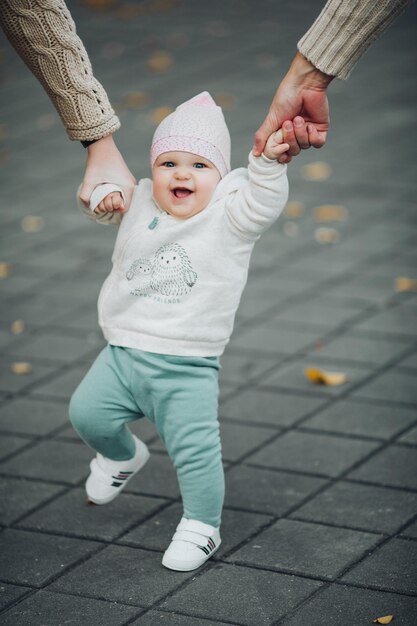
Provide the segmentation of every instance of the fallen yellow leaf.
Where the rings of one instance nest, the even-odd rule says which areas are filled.
[[[21,221],[21,227],[23,231],[28,232],[38,232],[42,230],[44,226],[44,221],[42,217],[36,216],[25,216]]]
[[[173,111],[171,108],[167,107],[158,107],[151,112],[151,118],[154,124],[158,124]]]
[[[303,177],[307,180],[316,181],[320,181],[328,179],[331,175],[331,169],[330,165],[324,162],[315,162],[304,166],[303,165],[302,172]]]
[[[310,368],[305,368],[304,373],[307,379],[314,384],[319,384],[331,386],[335,386],[340,385],[345,383],[348,379],[347,375],[341,372],[330,372],[314,367],[308,367]]]
[[[32,372],[32,366],[30,363],[26,362],[13,362],[11,365],[11,371],[16,374],[21,375],[23,375],[28,374]]]
[[[21,320],[15,320],[11,325],[10,329],[13,335],[18,335],[24,332],[25,326],[24,322]]]
[[[417,279],[413,279],[406,277],[397,277],[395,280],[395,290],[398,292],[417,291]]]
[[[340,240],[339,233],[336,229],[332,228],[321,227],[316,229],[314,235],[317,242],[321,244],[331,244],[336,243]]]
[[[348,211],[344,206],[340,205],[323,205],[316,207],[313,211],[313,216],[315,220],[320,222],[327,221],[345,221],[348,216]]]
[[[293,218],[298,218],[303,216],[304,214],[305,208],[303,203],[298,201],[292,201],[288,202],[284,210],[284,214],[288,217]]]
[[[6,278],[10,275],[12,266],[11,265],[10,263],[2,262],[0,262],[0,278]]]
[[[157,51],[148,58],[147,65],[152,72],[159,73],[167,71],[172,64],[173,60],[171,55],[167,52],[163,51]]]
[[[393,615],[386,615],[388,616],[379,617],[373,620],[373,623],[382,624],[390,624],[393,619]]]

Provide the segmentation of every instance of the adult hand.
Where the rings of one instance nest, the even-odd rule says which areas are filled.
[[[255,135],[255,143],[252,151],[256,157],[262,153],[268,138],[273,132],[282,127],[283,131],[283,141],[289,144],[290,150],[279,158],[281,163],[289,162],[292,156],[298,155],[301,149],[306,149],[312,146],[318,148],[322,147],[325,143],[330,122],[328,101],[326,90],[333,77],[325,74],[312,65],[301,53],[297,52],[288,72],[280,84],[273,99],[267,116]]]
[[[122,213],[129,207],[136,181],[126,164],[113,139],[112,135],[108,135],[87,147],[88,152],[85,175],[83,182],[79,190],[79,197],[84,206],[88,207],[93,190],[99,185],[103,183],[113,183],[119,185],[123,190],[126,200],[119,208]]]

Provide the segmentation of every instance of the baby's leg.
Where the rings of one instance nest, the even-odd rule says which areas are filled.
[[[217,359],[200,358],[192,359],[188,358],[174,368],[169,368],[166,373],[163,395],[158,402],[155,417],[155,423],[158,431],[165,444],[176,469],[184,508],[184,517],[202,522],[216,528],[220,526],[222,508],[224,497],[224,475],[221,454],[221,447],[218,417],[218,368]]]
[[[107,346],[100,354],[72,396],[69,409],[70,419],[75,429],[83,440],[93,449],[109,459],[120,461],[130,459],[135,456],[136,448],[135,441],[126,424],[144,415],[137,405],[129,388],[129,384],[131,368],[129,355],[121,348],[113,346]]]

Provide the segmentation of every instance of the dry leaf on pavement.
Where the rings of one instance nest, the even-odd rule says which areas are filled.
[[[304,372],[307,379],[314,384],[319,384],[331,386],[335,386],[343,384],[349,379],[346,374],[342,372],[329,372],[316,367],[309,367],[305,368]]]
[[[11,265],[10,263],[2,262],[0,262],[0,278],[6,278],[10,275],[12,266]]]
[[[316,162],[303,166],[302,170],[302,174],[304,179],[314,181],[320,181],[328,179],[331,175],[331,169],[330,165],[324,162]]]
[[[12,334],[17,335],[21,334],[24,332],[25,328],[25,323],[21,320],[15,320],[11,325],[10,329],[12,333]]]
[[[398,292],[417,291],[417,279],[413,279],[406,277],[397,277],[395,280],[395,290]]]
[[[393,619],[393,615],[385,615],[387,616],[379,617],[373,620],[373,623],[382,624],[387,624],[391,623]]]
[[[13,362],[11,365],[11,370],[14,374],[23,375],[28,374],[32,372],[32,366],[30,363],[26,362]]]

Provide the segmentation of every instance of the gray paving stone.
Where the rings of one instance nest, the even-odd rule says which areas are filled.
[[[416,445],[417,443],[417,426],[416,426],[410,430],[401,437],[400,437],[398,441],[402,443],[406,443],[412,445]]]
[[[77,597],[44,591],[39,591],[1,616],[1,623],[5,626],[32,626],[37,623],[43,626],[62,626],[71,622],[75,624],[84,625],[122,626],[138,614],[138,608],[125,606],[111,602],[105,602],[88,598]]]
[[[276,430],[268,427],[258,427],[222,422],[220,427],[222,444],[222,452],[223,458],[227,461],[235,461],[244,455],[247,454],[259,446],[269,441],[272,437],[276,435]]]
[[[342,580],[346,582],[358,583],[379,588],[416,595],[417,589],[417,579],[416,575],[417,567],[417,542],[406,539],[392,539],[381,547],[345,575]]]
[[[0,439],[0,463],[8,457],[11,456],[20,449],[22,449],[28,445],[32,440],[27,437],[19,437],[4,435]],[[2,469],[0,464],[0,471]]]
[[[129,492],[153,495],[170,498],[175,498],[179,497],[179,488],[175,470],[169,457],[164,454],[152,454],[149,460],[145,466],[129,483],[127,488]]]
[[[346,392],[351,388],[370,374],[371,370],[361,366],[343,363],[328,359],[324,359],[319,355],[311,356],[302,360],[287,366],[268,376],[262,381],[261,386],[270,387],[292,389],[298,392],[330,397],[339,395]],[[316,385],[308,381],[304,373],[305,369],[309,367],[318,367],[326,371],[333,372],[344,372],[347,376],[347,382],[341,385],[336,386]]]
[[[32,324],[40,324],[38,325],[50,324],[54,322],[65,313],[76,311],[79,304],[76,299],[76,290],[72,290],[70,295],[65,296],[61,294],[59,295],[31,294],[24,298],[13,301],[8,304],[7,309],[4,308],[1,314],[1,319],[6,322],[10,323],[18,319],[25,320],[30,320]]]
[[[357,324],[355,328],[366,331],[371,334],[383,334],[388,337],[389,334],[400,336],[416,336],[417,332],[416,317],[414,311],[409,311],[401,307],[395,307],[385,311],[381,312],[370,318]]]
[[[290,426],[295,422],[325,403],[325,401],[314,397],[309,397],[292,395],[281,392],[277,392],[254,388],[242,390],[244,391],[220,404],[220,416],[239,421],[244,421],[255,424],[259,423],[273,426],[284,427]]]
[[[118,544],[126,544],[136,547],[140,547],[152,550],[165,551],[183,514],[183,508],[181,503],[174,503],[158,512],[153,516],[131,530],[118,540]]]
[[[307,330],[285,326],[282,324],[268,324],[242,331],[234,335],[230,342],[230,347],[242,348],[256,354],[263,353],[275,355],[280,353],[289,354],[293,354],[301,349],[306,348],[318,338],[319,334],[311,330]]]
[[[21,587],[9,584],[0,583],[0,610],[2,610],[26,594],[31,590],[26,587]],[[4,618],[0,617],[1,621]]]
[[[37,481],[30,481],[22,479],[2,477],[0,481],[0,501],[2,504],[0,510],[0,523],[7,525],[10,524],[61,491],[62,487],[55,485],[50,485]]]
[[[12,529],[7,529],[0,534],[0,544],[1,578],[6,582],[27,584],[36,587],[42,587],[53,577],[63,572],[66,567],[84,558],[98,548],[98,544],[82,540]]]
[[[105,506],[96,506],[88,504],[84,488],[76,488],[55,499],[52,503],[46,505],[40,510],[22,520],[18,526],[22,528],[39,530],[47,532],[61,533],[83,538],[111,541],[132,526],[139,523],[163,505],[165,501],[158,498],[152,498],[130,495],[123,493],[114,501]]]
[[[390,402],[407,403],[417,404],[417,390],[415,384],[415,375],[407,372],[391,370],[379,376],[354,393],[353,397],[377,400],[385,400]]]
[[[383,533],[395,533],[400,527],[417,514],[417,493],[409,493],[397,490],[357,484],[341,481],[331,486],[294,512],[292,517],[310,521],[328,523],[353,528]]]
[[[92,358],[90,363],[84,365],[76,366],[41,384],[37,386],[32,392],[33,395],[38,396],[48,396],[54,398],[68,401],[90,367],[94,359]]]
[[[385,439],[391,438],[411,424],[416,420],[415,410],[396,405],[374,404],[349,400],[339,400],[303,423],[303,427],[310,429],[370,437]]]
[[[122,546],[111,545],[52,584],[51,589],[69,592],[76,595],[84,595],[113,602],[127,603],[135,606],[146,607],[150,606],[182,584],[186,579],[192,576],[193,572],[181,573],[168,570],[161,565],[161,553]]]
[[[133,626],[137,625],[144,626],[158,626],[162,625],[171,626],[227,626],[225,622],[216,621],[187,616],[172,612],[154,611],[150,611],[140,617],[132,623]],[[233,622],[228,621],[227,624],[233,624]]]
[[[9,476],[17,476],[42,479],[53,482],[55,481],[75,484],[88,475],[89,469],[88,465],[93,455],[92,451],[85,445],[76,443],[50,440],[52,441],[43,441],[28,450],[16,455],[11,459],[0,464],[0,472]]]
[[[0,407],[0,430],[16,433],[35,435],[45,435],[62,426],[68,421],[68,408],[67,404],[44,401],[27,398],[16,398]]]
[[[320,586],[318,582],[275,573],[235,566],[226,564],[222,564],[201,576],[166,601],[161,605],[162,609],[183,611],[195,616],[215,620],[217,624],[223,620],[235,622],[242,625],[252,626],[255,624],[260,626],[273,624],[280,616],[285,614],[288,610],[301,602]],[[223,601],[219,602],[212,600],[221,597]]]
[[[276,315],[273,319],[278,323],[282,321],[301,324],[309,326],[317,326],[323,329],[328,330],[345,323],[358,315],[358,307],[344,303],[339,304],[330,298],[323,297],[319,301],[315,300],[307,303],[299,303]],[[306,264],[303,258],[301,263]]]
[[[35,358],[42,358],[54,360],[58,362],[69,363],[73,361],[87,356],[103,344],[103,340],[97,340],[96,336],[87,334],[83,337],[71,336],[68,332],[64,335],[62,331],[45,329],[35,336],[22,339],[18,344],[14,344],[9,351],[19,359],[28,360]]]
[[[344,625],[362,625],[370,624],[378,617],[389,615],[394,615],[393,624],[400,626],[413,626],[417,612],[417,599],[401,595],[381,592],[367,589],[363,589],[337,584],[333,584],[303,605],[292,617],[286,617],[285,626],[305,626],[305,624],[311,624],[315,626]]]
[[[279,359],[279,354],[274,359],[249,357],[245,355],[237,355],[227,351],[221,358],[220,382],[227,381],[234,383],[245,384],[260,376],[271,368]]]
[[[28,361],[25,359],[15,358],[3,355],[0,362],[0,390],[7,393],[14,392],[19,392],[39,381],[45,377],[50,375],[54,372],[55,366],[46,364],[33,359],[29,360],[32,368],[30,373],[20,375],[14,373],[11,369],[14,362]]]
[[[239,465],[226,472],[226,492],[225,505],[229,506],[281,516],[325,484],[325,480],[318,478],[265,469],[260,469],[243,465]]]
[[[417,459],[417,449],[392,445],[378,453],[368,461],[355,470],[350,473],[347,477],[356,480],[380,484],[390,486],[416,489]]]
[[[336,360],[357,362],[361,363],[382,365],[399,356],[406,351],[408,347],[407,343],[403,342],[385,341],[381,338],[375,339],[355,335],[351,333],[340,335],[334,339],[324,343],[320,350],[320,356]]]
[[[292,520],[280,519],[272,526],[263,532],[228,558],[228,561],[244,564],[250,566],[266,567],[288,571],[307,576],[316,576],[326,579],[332,579],[339,575],[348,565],[353,563],[374,546],[381,539],[379,535]]]
[[[417,370],[417,351],[416,353],[406,358],[398,363],[398,367],[414,370]]]
[[[404,530],[403,530],[401,534],[406,537],[409,537],[417,539],[417,521],[415,521],[415,522],[411,524]]]
[[[366,441],[356,440],[329,435],[292,431],[287,433],[251,456],[245,460],[246,463],[281,469],[287,469],[336,477],[347,470],[378,447],[377,443]]]

